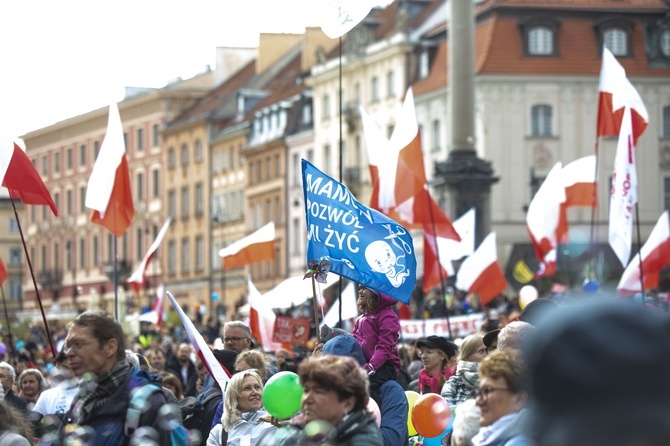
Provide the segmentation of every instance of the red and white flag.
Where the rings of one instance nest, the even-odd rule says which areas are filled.
[[[626,76],[625,70],[607,48],[603,46],[602,62],[599,86],[599,99],[597,123],[597,136],[616,136],[620,134],[625,106],[631,108],[633,141],[635,145],[646,128],[649,118],[647,110],[638,92]]]
[[[609,244],[621,262],[623,266],[627,266],[630,256],[632,237],[633,210],[637,200],[637,184],[635,155],[634,151],[635,147],[632,131],[632,122],[630,109],[625,107],[620,133],[615,156],[614,169],[611,182],[609,218]]]
[[[481,300],[481,304],[485,305],[506,289],[507,283],[502,269],[498,261],[497,255],[496,236],[494,231],[487,236],[474,253],[463,261],[457,275],[455,286],[460,290],[472,292],[479,294]]]
[[[529,205],[526,217],[528,233],[540,266],[536,276],[547,276],[556,274],[557,246],[567,235],[567,227],[563,217],[562,206],[566,199],[561,163],[559,161],[551,170],[531,201]]]
[[[0,257],[0,284],[1,286],[3,282],[4,283],[8,276],[7,270],[3,260]]]
[[[590,155],[578,159],[564,166],[562,170],[563,183],[565,190],[565,207],[594,207],[597,205],[595,169],[596,169],[596,155]]]
[[[332,39],[338,38],[348,32],[368,15],[373,5],[372,1],[368,0],[319,0],[314,3],[315,9],[321,16],[321,27],[324,33]]]
[[[274,260],[275,256],[274,242],[275,240],[275,227],[274,222],[270,222],[249,235],[220,250],[219,255],[222,259],[224,271],[263,261]]]
[[[641,249],[640,255],[636,255],[628,265],[623,273],[617,288],[620,293],[629,295],[641,292],[640,267],[640,256],[642,257],[642,271],[645,291],[658,287],[660,271],[665,267],[670,264],[670,224],[669,211],[666,210],[660,217],[652,231],[648,239]]]
[[[167,291],[167,296],[176,312],[179,316],[189,339],[195,350],[197,355],[205,366],[210,374],[217,382],[222,389],[226,389],[232,371],[227,371],[219,362],[215,357],[211,349],[202,336],[195,327],[193,323],[183,311],[171,292]]]
[[[49,192],[36,169],[24,151],[11,139],[3,139],[0,142],[2,145],[0,148],[0,184],[8,189],[11,197],[21,200],[24,204],[41,205],[48,205],[52,211],[54,215],[58,216],[58,211]]]
[[[134,215],[134,210],[128,165],[122,125],[117,103],[110,104],[107,132],[89,178],[85,202],[87,208],[94,209],[90,221],[106,228],[118,238],[124,234],[132,222]]]
[[[156,294],[151,310],[148,312],[140,315],[138,319],[141,322],[147,322],[152,324],[161,329],[163,325],[164,301],[164,297],[165,293],[164,289],[164,285],[161,283],[157,289]]]
[[[472,208],[453,222],[453,226],[462,240],[458,241],[449,238],[439,237],[434,237],[428,232],[424,232],[424,267],[423,290],[426,293],[440,284],[440,278],[445,278],[454,275],[453,261],[466,257],[474,253],[475,243],[475,209]],[[440,274],[440,265],[444,274]],[[437,259],[439,252],[439,264]]]
[[[166,233],[171,222],[171,217],[168,217],[157,236],[142,260],[137,270],[128,278],[127,283],[131,284],[136,293],[140,292],[142,286],[145,282],[146,278],[146,269],[148,264],[152,260]]]
[[[264,301],[263,297],[252,282],[249,276],[248,281],[249,324],[253,336],[265,351],[276,351],[280,348],[282,348],[282,344],[273,341],[274,330],[276,315],[269,304]]]

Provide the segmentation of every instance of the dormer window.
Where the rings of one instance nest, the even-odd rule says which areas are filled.
[[[610,17],[595,23],[598,42],[597,43],[600,49],[603,45],[609,49],[615,57],[632,57],[631,36],[634,25],[630,20],[623,18],[614,18]]]
[[[538,57],[553,57],[558,56],[558,36],[559,22],[553,19],[540,17],[535,17],[525,21],[520,25],[524,43],[524,51],[527,56]]]
[[[628,56],[628,39],[627,34],[623,29],[619,28],[611,28],[604,31],[603,36],[605,46],[611,51],[614,56]]]
[[[663,55],[670,58],[670,30],[666,30],[661,34],[660,43],[660,48]]]
[[[424,48],[421,52],[419,56],[419,74],[418,72],[419,79],[424,79],[428,76],[430,67],[429,52],[427,48]]]

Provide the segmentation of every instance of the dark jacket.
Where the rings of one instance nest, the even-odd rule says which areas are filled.
[[[337,425],[327,436],[328,441],[324,443],[334,446],[383,446],[384,444],[379,428],[376,427],[374,415],[366,411],[355,411]],[[268,445],[285,446],[293,446],[306,444],[306,440],[304,431],[301,426],[286,426],[268,434],[274,437],[274,442],[265,437],[261,440],[264,440],[258,444]]]
[[[170,363],[166,364],[166,370],[176,376],[182,383],[182,392],[184,396],[196,396],[197,392],[196,384],[197,385],[198,374],[193,362],[189,360],[187,379],[185,383],[181,373],[181,365],[175,357]]]
[[[381,423],[380,430],[385,446],[408,446],[408,428],[407,423],[409,407],[407,398],[401,386],[396,381],[387,381],[380,387],[379,392],[381,399],[380,413],[381,415]]]
[[[100,446],[125,446],[129,444],[130,438],[124,434],[127,411],[131,400],[130,392],[135,388],[150,384],[161,385],[161,378],[133,367],[129,369],[121,383],[105,405],[92,412],[86,419],[85,425],[95,429],[95,440],[91,443]],[[162,391],[156,391],[147,400],[146,406],[139,419],[138,427],[151,427],[157,431],[159,436],[158,445],[170,445],[170,431],[165,430],[159,422],[160,418],[158,414],[160,409],[167,404],[167,400]],[[62,427],[72,421],[71,414],[67,413]],[[63,438],[65,429],[61,429],[61,436]]]
[[[4,395],[4,400],[11,404],[14,408],[18,409],[21,413],[26,415],[29,413],[27,409],[27,402],[21,398],[15,395],[11,389]]]

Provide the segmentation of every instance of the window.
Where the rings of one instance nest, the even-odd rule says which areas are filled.
[[[155,198],[160,198],[160,169],[156,168],[152,170],[152,197]]]
[[[664,194],[663,192],[664,200],[664,209],[666,210],[670,210],[670,176],[666,176],[663,178],[664,184]]]
[[[136,176],[136,200],[139,201],[143,201],[145,197],[144,196],[144,172],[138,172]]]
[[[9,251],[9,257],[8,262],[10,266],[20,266],[22,263],[22,252],[21,248],[10,248]]]
[[[79,242],[79,251],[78,258],[79,268],[80,270],[84,270],[86,266],[86,242],[84,238],[82,238]]]
[[[168,216],[172,217],[173,219],[176,215],[176,192],[173,190],[169,190],[168,193]]]
[[[92,246],[91,257],[93,261],[96,265],[101,257],[99,254],[99,240],[97,235],[94,235],[92,241]]]
[[[664,108],[663,106],[662,127],[662,137],[665,139],[670,139],[670,106],[665,106]]]
[[[537,26],[530,29],[528,33],[528,51],[530,55],[540,56],[551,55],[553,52],[553,31],[549,28],[545,26]]]
[[[181,265],[182,273],[188,273],[190,269],[190,242],[188,238],[182,239],[181,256]]]
[[[301,162],[299,154],[295,153],[292,156],[292,161],[293,181],[293,185],[298,187],[301,183]]]
[[[55,173],[59,173],[61,168],[61,153],[59,152],[55,152],[54,155],[54,171]]]
[[[196,264],[195,266],[196,270],[200,271],[204,269],[204,242],[202,236],[198,236],[196,239]]]
[[[302,232],[300,226],[300,219],[295,217],[292,221],[292,254],[296,255],[300,254],[301,244],[300,239],[301,241]]]
[[[189,201],[189,191],[188,187],[183,187],[181,191],[181,205],[182,203],[181,210],[182,210],[181,214],[182,218],[187,218],[189,215],[190,204]]]
[[[536,137],[545,137],[552,136],[552,107],[549,105],[534,105],[531,110],[531,136]]]
[[[441,140],[440,135],[441,130],[440,121],[436,119],[432,121],[431,147],[431,152],[439,152],[441,144]]]
[[[168,274],[174,275],[176,272],[176,245],[174,241],[171,239],[168,243]]]
[[[176,157],[175,148],[171,146],[168,150],[168,165],[170,169],[174,169],[176,164]]]
[[[330,106],[330,99],[329,95],[324,95],[322,101],[322,119],[330,119],[331,115]]]
[[[379,80],[376,76],[372,78],[371,83],[371,102],[375,102],[379,101],[380,97],[379,86]]]
[[[625,30],[617,27],[618,28],[610,28],[604,31],[603,36],[604,43],[607,48],[611,51],[614,56],[628,56],[628,44],[627,40],[628,38],[627,34]]]
[[[65,257],[66,255],[66,270],[68,271],[72,271],[73,261],[74,249],[70,241],[67,241],[65,246],[66,250]]]
[[[86,165],[86,150],[87,148],[85,144],[81,144],[83,145],[80,145],[80,152],[79,156],[80,162],[80,167],[85,167]]]
[[[394,97],[395,95],[395,72],[390,70],[387,74],[387,97]]]
[[[83,214],[87,213],[86,212],[85,200],[86,196],[86,186],[80,186],[79,191],[79,212]]]
[[[159,126],[158,124],[154,124],[152,128],[152,143],[153,147],[158,147],[159,145]]]
[[[73,191],[71,190],[67,190],[66,195],[66,206],[67,214],[70,215],[73,213]]]
[[[140,152],[144,150],[144,129],[142,128],[138,128],[137,131],[137,151]]]
[[[188,164],[189,160],[189,151],[188,144],[184,143],[181,148],[181,164],[182,166],[186,166]]]
[[[228,164],[229,159],[228,148],[224,148],[221,154],[221,163],[222,169],[225,173],[227,171],[229,167],[229,162]]]
[[[99,154],[100,150],[100,145],[99,141],[94,141],[94,158],[96,161]]]
[[[195,187],[195,214],[200,216],[203,212],[203,185],[202,183],[198,183]]]
[[[125,132],[123,134],[124,147],[124,151],[127,151],[128,145],[128,134],[129,133]]]
[[[41,161],[42,166],[41,168],[41,172],[42,176],[46,176],[48,173],[48,158],[45,154],[45,156],[42,156]]]
[[[15,217],[10,217],[9,220],[9,232],[12,233],[18,233],[19,231],[18,225],[17,221]]]
[[[22,284],[20,280],[15,280],[13,279],[9,281],[9,297],[11,301],[20,301],[22,296]]]
[[[68,148],[66,152],[66,167],[69,171],[70,170],[73,168],[73,150],[72,148]]]
[[[419,56],[419,68],[418,73],[419,79],[424,79],[428,76],[430,68],[430,64],[429,55],[428,49],[423,49]]]
[[[143,241],[143,232],[144,232],[142,228],[137,228],[136,231],[136,258],[137,262],[142,260],[144,256]]]
[[[305,125],[310,125],[312,122],[312,106],[311,102],[307,102],[303,104],[302,109],[302,123]]]
[[[329,144],[325,144],[323,152],[324,160],[323,164],[324,168],[324,173],[329,174],[331,173],[331,148]]]
[[[197,139],[195,143],[195,149],[194,158],[196,162],[199,162],[203,160],[203,150],[202,143],[200,139]]]

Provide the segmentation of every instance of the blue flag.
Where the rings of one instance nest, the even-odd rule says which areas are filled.
[[[308,234],[307,260],[320,262],[324,260],[331,263],[330,270],[339,275],[408,304],[416,281],[416,260],[412,238],[404,227],[377,211],[360,204],[345,186],[322,172],[303,158],[302,166],[304,199]]]

